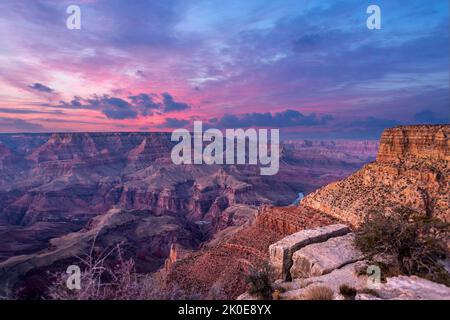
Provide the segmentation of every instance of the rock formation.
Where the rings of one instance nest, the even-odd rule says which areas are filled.
[[[327,226],[334,223],[334,219],[312,210],[307,211],[303,208],[293,207],[265,207],[259,211],[255,220],[248,225],[235,230],[230,234],[214,241],[197,252],[192,253],[174,264],[167,278],[169,283],[175,284],[185,290],[201,294],[207,298],[211,287],[220,286],[225,294],[224,298],[231,299],[235,298],[246,289],[245,275],[252,268],[259,268],[270,259],[269,246],[290,234],[290,230],[298,231],[311,228]],[[277,221],[277,218],[286,222],[288,217],[293,222],[293,226],[288,226]]]
[[[295,252],[292,256],[292,266],[290,269],[291,278],[306,278],[323,275],[340,268],[348,264],[356,262],[360,260],[364,257],[360,251],[356,249],[353,243],[354,241],[354,234],[350,233],[339,237],[333,237],[326,241],[321,243],[317,243],[309,245]]]
[[[293,260],[293,254],[302,248],[311,244],[325,241],[330,238],[347,234],[350,230],[346,225],[336,224],[319,228],[301,231],[290,235],[275,243],[269,247],[270,260],[275,272],[275,275],[279,278],[286,280],[290,277],[290,272]]]
[[[366,165],[360,170],[344,180],[332,183],[312,193],[302,200],[301,206],[312,208],[333,216],[354,226],[360,224],[368,211],[373,209],[388,212],[396,207],[402,206],[410,208],[428,216],[432,216],[450,222],[450,196],[449,185],[450,169],[449,165],[450,155],[450,125],[437,125],[435,126],[414,126],[398,127],[384,131],[381,138],[378,156],[375,162]]]
[[[168,257],[165,261],[164,266],[164,270],[167,274],[168,273],[171,271],[173,265],[177,260],[177,246],[174,244],[172,244],[170,248],[169,256]]]
[[[377,161],[384,162],[388,162],[392,161],[399,162],[413,158],[418,159],[450,160],[450,154],[449,150],[450,146],[449,138],[450,132],[450,125],[417,125],[415,126],[403,126],[385,130],[382,135],[379,149],[377,157]]]

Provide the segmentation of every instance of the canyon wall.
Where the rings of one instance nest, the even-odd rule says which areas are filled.
[[[398,162],[402,160],[423,159],[450,161],[450,153],[449,126],[440,125],[416,125],[414,126],[404,126],[386,129],[381,136],[380,145],[377,157],[377,162],[388,162],[393,161]]]
[[[328,185],[312,193],[303,199],[300,205],[323,212],[355,226],[360,224],[369,210],[379,210],[387,212],[399,207],[406,207],[425,215],[434,217],[450,222],[449,177],[449,147],[450,125],[404,126],[385,130],[382,136],[376,161],[368,164],[348,178]]]

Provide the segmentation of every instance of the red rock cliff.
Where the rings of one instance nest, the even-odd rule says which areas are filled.
[[[355,226],[361,223],[366,213],[373,208],[387,212],[396,207],[403,206],[408,207],[421,213],[436,217],[446,221],[450,221],[449,178],[450,174],[449,165],[449,147],[450,125],[437,125],[435,126],[406,126],[385,130],[381,139],[378,156],[376,161],[367,165],[346,179],[328,185],[310,194],[302,201],[300,205],[318,210]]]
[[[450,129],[449,125],[419,125],[415,126],[403,126],[385,130],[381,137],[379,151],[377,157],[377,162],[386,161],[396,161],[408,158],[418,158],[440,160],[450,160],[450,153],[449,155],[450,143],[449,139],[450,133]]]

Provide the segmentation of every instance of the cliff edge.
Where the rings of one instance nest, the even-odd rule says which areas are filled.
[[[394,208],[404,206],[426,215],[438,218],[450,223],[449,175],[450,145],[450,125],[418,125],[416,126],[401,126],[385,130],[382,135],[376,161],[368,164],[358,171],[345,179],[328,185],[312,193],[303,199],[300,205],[314,209],[337,218],[353,226],[358,226],[363,220],[369,210],[378,209],[388,212]]]

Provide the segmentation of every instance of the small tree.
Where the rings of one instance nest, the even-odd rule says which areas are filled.
[[[445,242],[449,235],[449,224],[443,222],[439,220],[422,215],[410,209],[402,207],[395,210],[392,214],[386,215],[378,211],[372,211],[368,214],[356,235],[355,239],[355,243],[357,247],[370,256],[381,255],[393,256],[397,265],[392,267],[396,267],[403,273],[407,275],[418,275],[429,279],[433,281],[450,284],[450,276],[445,270],[439,262],[439,260],[444,259],[448,256],[447,248]]]

